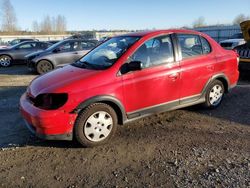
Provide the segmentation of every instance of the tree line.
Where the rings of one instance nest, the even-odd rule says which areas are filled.
[[[205,19],[202,15],[201,17],[199,17],[194,21],[192,25],[194,29],[195,28],[208,26],[210,26],[206,24]],[[234,19],[232,23],[234,25],[238,25],[242,22],[246,20],[250,20],[250,16],[248,16],[244,14],[241,14],[237,15]],[[216,24],[219,25],[223,25],[221,24]]]
[[[35,21],[34,20],[31,26],[31,28],[33,33],[42,34],[64,34],[67,30],[67,24],[66,19],[63,15],[59,15],[55,17],[51,17],[47,15],[44,18],[41,22]],[[15,10],[10,0],[2,0],[1,9],[1,15],[2,19],[1,28],[0,30],[4,33],[12,33],[10,34],[19,33],[23,33],[19,27],[18,26],[18,21],[16,15]]]
[[[33,21],[32,26],[32,31],[36,33],[53,33],[62,34],[66,32],[67,28],[66,22],[66,18],[64,16],[60,15],[56,16],[58,17],[53,17],[47,16],[44,18],[42,22],[38,23],[37,21]]]

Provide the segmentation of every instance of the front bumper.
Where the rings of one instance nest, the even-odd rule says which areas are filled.
[[[34,61],[27,59],[26,62],[26,64],[29,70],[33,72],[36,71],[36,63]]]
[[[63,110],[43,110],[38,108],[33,105],[31,101],[27,98],[26,94],[23,94],[23,95],[20,100],[20,109],[21,113],[25,120],[26,124],[26,125],[30,131],[38,137],[43,139],[50,140],[72,140],[72,136],[73,126],[77,115],[75,114],[67,113]]]
[[[39,138],[46,140],[67,140],[71,141],[73,138],[73,134],[71,133],[64,134],[52,135],[48,135],[36,133],[36,130],[33,125],[30,125],[25,119],[24,121],[26,126],[31,133]]]

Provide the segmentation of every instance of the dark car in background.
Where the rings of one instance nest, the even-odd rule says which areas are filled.
[[[0,65],[4,67],[7,67],[12,65],[13,64],[19,64],[27,62],[25,56],[31,53],[44,50],[51,46],[51,44],[46,42],[34,41],[25,41],[27,42],[22,42],[13,46],[4,49],[0,49]]]
[[[67,39],[53,45],[49,48],[44,51],[30,54],[26,56],[27,58],[27,64],[28,68],[32,71],[35,71],[40,74],[43,74],[52,70],[58,67],[64,66],[64,65],[72,63],[78,60],[96,46],[98,45],[98,42],[95,40],[72,39]]]
[[[8,46],[12,46],[18,44],[22,42],[31,41],[39,41],[36,39],[27,38],[24,38],[20,39],[15,39],[9,42],[8,45]]]
[[[240,58],[240,62],[239,67],[241,71],[250,71],[250,20],[246,21],[245,21],[240,24],[243,35],[246,42],[245,44],[238,46],[235,48],[233,49],[239,54]]]
[[[228,39],[220,42],[220,45],[224,48],[230,50],[231,50],[240,45],[242,45],[246,43],[245,39],[244,41],[243,33],[236,33],[233,35]]]
[[[3,45],[0,46],[0,49],[7,48],[11,46],[13,46],[22,42],[29,41],[39,41],[36,39],[26,38],[23,38],[19,39],[15,39],[11,41],[10,40],[7,44]]]

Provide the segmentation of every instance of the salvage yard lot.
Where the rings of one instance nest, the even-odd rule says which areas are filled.
[[[52,187],[107,187],[185,187],[208,187],[212,186],[250,187],[250,76],[245,76],[240,80],[239,84],[231,93],[227,94],[221,106],[214,110],[206,110],[199,106],[160,114],[148,117],[121,127],[112,141],[106,145],[90,149],[81,148],[76,142],[43,141],[31,136],[25,126],[18,109],[19,98],[25,90],[30,81],[36,76],[29,73],[24,66],[16,66],[8,68],[0,68],[0,148],[0,187]]]

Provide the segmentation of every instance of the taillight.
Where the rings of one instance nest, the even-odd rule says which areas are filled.
[[[240,59],[241,58],[237,57],[237,63],[239,66]]]
[[[68,99],[68,95],[66,93],[62,93],[58,94],[54,93],[50,94],[51,93],[47,94],[41,94],[37,96],[34,100],[34,105],[39,108],[47,110],[53,110],[57,109],[61,107],[66,103]]]

